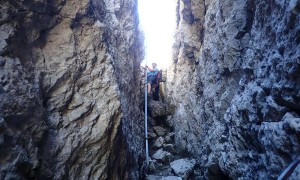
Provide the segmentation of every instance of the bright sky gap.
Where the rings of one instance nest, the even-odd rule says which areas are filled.
[[[156,62],[160,68],[166,68],[170,65],[172,58],[172,53],[171,55],[176,22],[176,0],[139,0],[139,15],[141,28],[145,34],[145,58],[142,64],[143,66],[146,60],[148,65],[151,65],[152,62]]]

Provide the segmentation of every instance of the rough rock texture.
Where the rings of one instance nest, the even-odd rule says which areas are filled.
[[[174,106],[170,104],[159,102],[161,101],[157,101],[150,99],[149,98],[148,105],[148,106],[151,117],[155,118],[157,117],[168,116],[173,114],[174,112]]]
[[[173,144],[163,144],[163,150],[174,154],[175,152],[176,154],[176,151]]]
[[[192,171],[196,164],[196,160],[194,159],[188,160],[190,159],[180,159],[176,160],[170,163],[172,169],[175,173],[177,175],[183,178],[183,179],[187,179],[189,175]]]
[[[154,158],[152,159],[155,159],[161,162],[165,162],[165,163],[169,161],[170,161],[171,155],[169,152],[165,151],[162,150],[164,149],[160,149],[158,150],[154,153],[152,157]]]
[[[154,147],[159,148],[163,145],[164,141],[164,138],[163,137],[160,137],[155,141],[154,146]]]
[[[175,141],[181,150],[186,150],[197,158],[200,167],[199,178],[217,177],[226,178],[266,179],[275,178],[296,158],[300,155],[299,127],[300,107],[300,19],[300,0],[287,1],[275,0],[270,1],[264,0],[259,1],[251,0],[229,0],[225,1],[207,0],[178,0],[176,42],[174,46],[174,62],[168,73],[167,95],[176,106],[175,115],[168,121],[173,123],[175,135]]]
[[[153,127],[154,131],[158,134],[157,135],[161,136],[165,135],[166,131],[167,130],[160,126],[155,126]]]
[[[78,1],[72,0],[39,0],[25,1],[1,0],[0,29],[0,157],[0,179],[108,179],[131,179],[138,178],[140,170],[143,166],[142,131],[143,126],[139,106],[139,88],[134,84],[139,84],[139,64],[142,57],[142,46],[138,29],[137,4],[135,0],[124,1],[120,0],[113,1],[87,0]]]
[[[289,178],[289,180],[295,180],[300,179],[300,165],[298,165],[295,169],[294,171]]]

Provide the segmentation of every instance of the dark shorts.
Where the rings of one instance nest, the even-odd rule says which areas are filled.
[[[157,82],[154,81],[156,80],[156,76],[155,75],[151,75],[147,77],[147,82],[152,84]]]

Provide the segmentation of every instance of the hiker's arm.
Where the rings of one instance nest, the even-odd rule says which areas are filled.
[[[146,67],[149,71],[153,71],[155,70],[147,66]]]

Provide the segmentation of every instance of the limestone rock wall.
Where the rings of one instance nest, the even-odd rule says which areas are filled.
[[[285,1],[275,0],[270,1],[240,0],[217,1],[213,0],[179,0],[177,10],[177,30],[174,48],[173,64],[168,73],[167,93],[177,107],[175,113],[169,120],[175,128],[175,141],[182,152],[187,151],[197,158],[200,170],[197,176],[209,178],[222,177],[227,178],[266,179],[275,178],[296,158],[300,156],[299,125],[300,111],[299,107],[300,101],[300,24],[300,0]]]
[[[72,0],[39,0],[23,1],[1,0],[0,35],[0,179],[117,179],[138,178],[143,164],[142,123],[139,105],[139,88],[133,84],[139,84],[139,64],[142,58],[143,47],[138,28],[137,4],[136,0],[117,0],[113,1],[87,0],[78,1]]]

